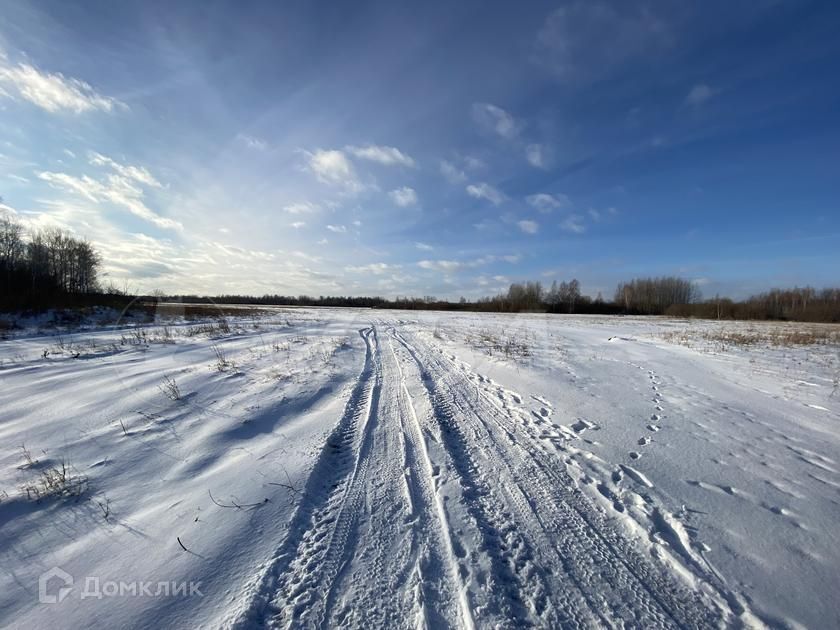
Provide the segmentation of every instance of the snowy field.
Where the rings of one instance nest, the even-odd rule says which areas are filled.
[[[9,331],[0,343],[0,627],[35,628],[127,627],[593,627],[839,627],[840,618],[840,340],[837,327],[764,323],[690,322],[660,318],[479,314],[336,309],[244,308],[225,320],[186,320],[172,312],[143,327],[125,322],[61,331],[42,326]]]

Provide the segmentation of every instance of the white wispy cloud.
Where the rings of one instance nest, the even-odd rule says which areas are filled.
[[[472,114],[475,121],[481,128],[493,132],[501,137],[509,140],[518,136],[520,129],[520,125],[512,115],[502,108],[490,103],[474,103],[472,107]]]
[[[570,205],[570,201],[566,195],[560,194],[537,193],[526,197],[526,202],[531,206],[541,212],[545,213],[549,213],[556,209],[566,207]]]
[[[500,255],[489,254],[474,259],[461,261],[448,259],[444,259],[432,260],[428,259],[419,261],[416,265],[423,269],[451,273],[466,269],[473,269],[488,265],[498,261],[504,261],[510,263],[515,263],[519,261],[521,257],[517,254],[513,255]]]
[[[101,166],[107,166],[111,168],[123,177],[151,187],[161,188],[162,184],[144,167],[140,167],[131,165],[124,165],[119,163],[108,157],[96,152],[89,152],[89,162],[94,165]]]
[[[125,234],[112,234],[108,232],[99,234],[100,239],[96,246],[103,255],[105,270],[110,278],[130,278],[132,283],[149,281],[155,279],[173,277],[200,259],[202,264],[212,263],[212,258],[203,253],[193,252],[189,254],[176,248],[169,239],[157,239],[141,233]]]
[[[291,256],[305,260],[312,263],[318,263],[322,261],[322,259],[320,256],[316,256],[300,250],[296,250],[291,252]]]
[[[237,135],[237,140],[245,144],[249,148],[261,151],[267,150],[269,146],[266,140],[247,134],[241,133]]]
[[[394,265],[381,262],[379,263],[372,263],[367,265],[355,266],[349,266],[345,268],[345,271],[352,273],[368,275],[366,274],[380,275],[403,268],[401,265]]]
[[[539,229],[539,224],[532,220],[521,220],[517,222],[517,225],[521,231],[527,234],[536,234]]]
[[[433,246],[426,243],[420,242],[415,242],[415,246],[418,250],[425,251],[431,251],[435,250]]]
[[[129,107],[115,98],[102,95],[86,82],[57,73],[45,72],[27,63],[10,64],[4,55],[0,53],[0,83],[6,90],[0,90],[0,96],[4,95],[12,98],[25,100],[49,112],[69,111],[77,114],[95,110],[110,112],[117,108]]]
[[[399,165],[413,168],[416,164],[415,160],[398,149],[394,147],[377,145],[367,145],[365,146],[349,146],[345,148],[347,152],[358,158],[378,163],[386,166]]]
[[[82,176],[81,178],[58,172],[42,172],[38,174],[39,179],[47,182],[55,188],[65,190],[76,193],[94,202],[98,201],[100,196],[104,194],[105,186],[98,181],[86,175]]]
[[[403,187],[390,191],[388,194],[391,199],[397,206],[404,207],[412,206],[418,204],[418,198],[415,190],[409,187]]]
[[[109,203],[124,208],[132,214],[161,228],[179,230],[183,229],[182,225],[173,219],[160,216],[145,204],[143,190],[136,184],[145,183],[123,174],[111,174],[102,179],[95,179],[87,175],[77,177],[63,173],[45,171],[38,174],[38,178],[48,183],[52,188],[74,193],[96,203]],[[133,173],[144,179],[143,169],[136,169]],[[117,164],[124,171],[130,167]]]
[[[0,201],[0,216],[4,213],[11,215],[18,215],[17,211],[12,207],[3,203],[4,202]]]
[[[711,87],[706,84],[698,84],[693,86],[687,95],[685,101],[688,105],[695,106],[699,106],[708,101],[713,96],[715,92]]]
[[[477,184],[471,184],[466,187],[467,194],[478,199],[485,199],[495,205],[501,204],[505,198],[503,194],[485,181]]]
[[[417,264],[421,269],[441,271],[450,273],[461,269],[465,266],[462,262],[451,260],[420,260]]]
[[[303,151],[307,162],[307,169],[315,175],[319,181],[326,184],[339,187],[350,193],[360,192],[364,187],[358,177],[350,161],[342,150],[326,150],[318,149],[313,152]]]
[[[485,162],[481,159],[474,156],[467,155],[463,157],[463,162],[466,167],[471,170],[478,170],[483,168],[486,166]]]
[[[289,214],[308,214],[316,212],[319,210],[319,206],[307,201],[301,202],[293,202],[282,207],[283,211]]]
[[[656,12],[646,4],[610,3],[599,0],[574,0],[555,10],[547,17],[536,37],[533,60],[550,70],[558,79],[591,81],[608,74],[623,63],[657,52],[670,45],[673,40],[671,24],[663,11]],[[609,42],[604,45],[592,45],[596,42]]]
[[[301,229],[299,228],[305,227],[306,223],[307,222],[301,221],[297,221],[290,223],[290,226],[296,229]]]
[[[245,235],[245,246],[234,241],[219,242],[212,238],[195,240],[196,233],[191,230],[176,238],[154,237],[141,233],[127,233],[121,222],[110,213],[103,212],[99,204],[64,194],[59,200],[36,199],[21,217],[32,230],[52,226],[67,229],[81,237],[88,237],[103,257],[103,270],[107,281],[121,287],[125,284],[139,293],[147,293],[158,288],[171,293],[181,292],[207,295],[240,292],[263,294],[281,290],[290,294],[312,293],[337,295],[347,286],[329,267],[330,263],[305,251],[256,250],[247,246],[249,238]],[[214,237],[227,238],[214,229]]]
[[[345,225],[339,225],[327,224],[326,229],[334,233],[346,233],[347,229]]]
[[[590,218],[594,222],[598,222],[607,217],[611,217],[616,215],[618,211],[615,207],[610,206],[604,210],[600,210],[593,207],[590,207],[587,212]]]
[[[466,173],[447,160],[442,160],[440,164],[440,173],[452,184],[456,184],[465,182],[467,178]]]
[[[534,168],[547,169],[550,165],[550,159],[548,150],[544,145],[535,143],[533,144],[529,144],[526,148],[526,159]]]
[[[583,217],[576,214],[571,214],[562,221],[560,225],[561,229],[570,232],[579,234],[584,233],[586,229]]]

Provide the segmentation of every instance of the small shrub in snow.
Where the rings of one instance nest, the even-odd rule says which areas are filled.
[[[44,469],[36,480],[22,486],[21,490],[27,495],[27,499],[38,501],[51,497],[72,496],[80,496],[87,488],[87,476],[71,472],[71,466],[67,460],[62,459],[57,465]]]
[[[278,369],[277,370],[273,370],[270,374],[272,378],[278,381],[283,382],[292,380],[293,376],[291,372],[286,370]]]
[[[476,333],[469,333],[464,341],[473,348],[481,350],[490,356],[501,355],[508,359],[516,360],[528,357],[532,354],[530,346],[524,341],[510,335],[503,337],[484,328]]]
[[[324,366],[330,367],[334,351],[329,348],[321,347],[316,353],[320,359]]]
[[[26,447],[25,444],[21,444],[22,455],[24,460],[24,464],[20,466],[21,469],[30,468],[36,464],[37,464],[37,460],[33,460],[31,453]]]
[[[214,323],[212,322],[194,325],[187,328],[184,331],[185,336],[190,337],[194,337],[200,335],[206,335],[210,337],[230,334],[231,330],[230,326],[227,321],[223,319],[219,319]]]
[[[121,335],[121,345],[146,345],[148,342],[146,331],[139,327],[137,327],[125,334]]]
[[[168,326],[163,326],[163,327],[155,338],[154,341],[165,344],[174,344],[175,340],[171,328]]]
[[[107,521],[110,515],[111,507],[111,502],[104,493],[101,499],[94,499],[95,504],[99,507],[100,511],[102,513],[103,519]]]
[[[167,396],[171,400],[176,401],[181,399],[181,391],[174,378],[168,375],[164,375],[161,383],[159,387],[163,394]]]
[[[220,372],[224,372],[230,369],[235,369],[235,363],[227,358],[223,350],[219,346],[214,344],[211,347],[216,357],[216,360],[214,365],[216,370]]]

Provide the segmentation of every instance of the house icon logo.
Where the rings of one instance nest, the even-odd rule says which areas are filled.
[[[43,603],[52,604],[61,603],[72,590],[74,581],[73,576],[64,571],[58,567],[53,567],[39,576],[39,602]],[[57,594],[50,594],[55,591]],[[57,584],[57,593],[55,588]],[[52,587],[50,582],[53,582]]]

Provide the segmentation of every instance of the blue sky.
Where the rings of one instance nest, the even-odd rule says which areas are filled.
[[[585,293],[611,295],[618,281],[640,275],[675,274],[697,280],[706,296],[719,292],[739,297],[774,286],[837,284],[840,261],[840,5],[795,0],[697,3],[684,0],[639,3],[594,1],[506,3],[460,2],[73,3],[0,0],[0,194],[5,208],[33,227],[60,225],[92,240],[105,256],[108,280],[142,291],[469,296],[494,294],[516,279],[580,279]]]

